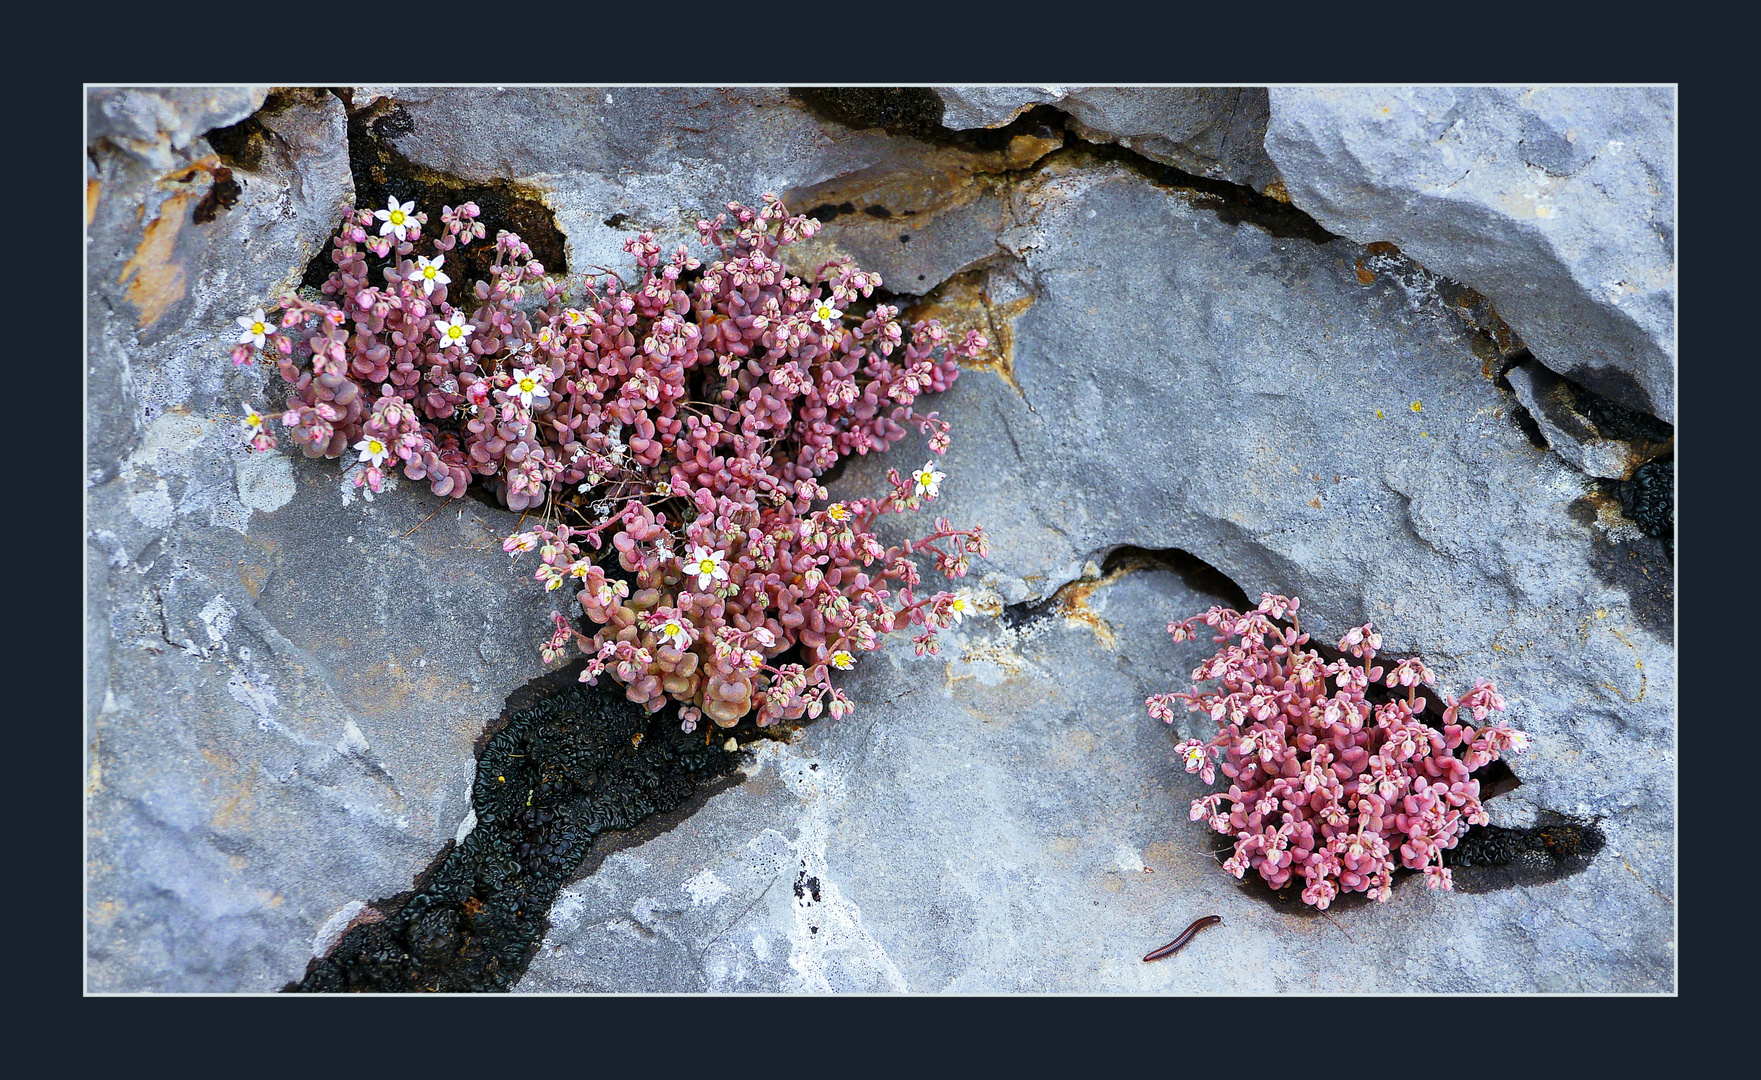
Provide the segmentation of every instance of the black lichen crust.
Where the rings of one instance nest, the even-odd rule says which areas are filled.
[[[1547,884],[1583,871],[1605,845],[1605,835],[1593,823],[1579,822],[1555,815],[1547,815],[1552,819],[1528,830],[1474,825],[1444,856],[1445,865],[1451,867],[1454,890],[1468,894],[1485,893],[1514,887]]]
[[[1624,514],[1650,536],[1666,540],[1673,555],[1674,523],[1674,474],[1673,457],[1647,462],[1636,469],[1630,480],[1617,482],[1614,493],[1621,503]]]
[[[573,681],[583,664],[578,662],[511,696],[503,719],[482,744],[472,798],[477,824],[458,847],[451,844],[411,892],[373,906],[386,917],[350,930],[327,957],[313,960],[303,980],[284,989],[296,992],[452,992],[508,990],[524,970],[548,927],[547,913],[557,893],[574,878],[598,835],[609,830],[628,830],[653,815],[678,808],[705,785],[730,773],[738,755],[722,750],[719,739],[681,732],[675,705],[652,714],[626,700],[608,677],[596,688]]]

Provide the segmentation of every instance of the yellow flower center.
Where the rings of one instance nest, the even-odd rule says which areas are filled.
[[[424,277],[431,280],[435,278],[437,270],[434,266],[428,266],[423,268],[422,272]]]
[[[378,439],[370,439],[368,445],[368,450],[370,454],[375,455],[381,454],[384,450],[383,445]]]
[[[711,559],[705,559],[700,561],[699,568],[699,573],[704,574],[713,574],[717,566],[716,562]]]
[[[520,380],[520,388],[522,392],[529,393],[535,390],[536,386],[536,380],[528,377]]]
[[[450,325],[447,330],[448,336],[453,339],[459,339],[462,335],[462,327],[455,325]]]
[[[251,329],[252,334],[259,335],[266,333],[266,328],[264,324],[260,322],[253,322]]]
[[[394,225],[403,225],[406,219],[405,214],[400,210],[393,210],[389,216],[390,222]]]

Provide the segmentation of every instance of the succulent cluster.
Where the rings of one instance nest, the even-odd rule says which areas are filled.
[[[429,219],[408,203],[349,214],[333,243],[334,270],[318,295],[285,299],[273,321],[260,309],[241,319],[235,363],[272,353],[290,389],[281,421],[307,456],[335,458],[357,452],[355,484],[381,491],[387,467],[428,483],[435,494],[460,498],[474,478],[511,510],[541,512],[543,524],[506,538],[508,552],[540,551],[536,578],[548,589],[577,584],[590,635],[560,616],[543,655],[557,660],[572,642],[589,656],[584,682],[608,670],[650,711],[677,699],[688,731],[704,713],[724,727],[756,709],[759,725],[852,707],[828,676],[895,629],[915,625],[917,651],[935,651],[935,635],[971,609],[965,593],[921,595],[914,553],[932,554],[941,573],[956,578],[989,549],[981,529],[957,530],[942,518],[925,539],[884,548],[870,530],[877,518],[935,498],[944,475],[928,463],[907,480],[892,469],[886,497],[814,507],[829,496],[817,478],[846,455],[884,451],[915,426],[938,455],[949,445],[948,424],[912,408],[919,393],[944,391],[987,342],[976,331],[955,342],[932,320],[903,331],[896,306],[869,302],[881,279],[838,260],[802,276],[785,267],[778,250],[819,229],[768,194],[759,209],[728,203],[728,213],[697,223],[701,241],[719,254],[707,267],[681,247],[668,259],[647,232],[626,242],[638,269],[634,285],[609,272],[571,307],[517,234],[498,234],[488,281],[474,283],[466,307],[451,303],[445,257],[485,234],[474,204],[443,208],[429,256],[415,254]],[[261,415],[247,405],[246,430],[257,450],[275,445]],[[543,302],[521,307],[535,287]]]
[[[1212,784],[1220,767],[1230,788],[1194,800],[1190,816],[1235,839],[1233,854],[1222,865],[1238,879],[1254,868],[1273,889],[1303,879],[1302,901],[1323,910],[1342,892],[1365,892],[1377,900],[1388,900],[1396,865],[1423,872],[1430,887],[1452,887],[1442,856],[1472,824],[1488,824],[1473,773],[1508,751],[1525,749],[1528,735],[1486,718],[1506,706],[1492,682],[1481,680],[1461,699],[1446,698],[1439,727],[1419,719],[1428,704],[1418,687],[1434,684],[1434,674],[1418,659],[1401,660],[1389,668],[1374,662],[1382,640],[1369,623],[1350,630],[1338,644],[1339,658],[1327,663],[1300,630],[1299,600],[1266,593],[1257,609],[1243,614],[1220,606],[1167,627],[1177,642],[1193,637],[1201,621],[1224,647],[1194,670],[1191,690],[1151,696],[1145,701],[1150,714],[1172,724],[1176,702],[1213,718],[1220,732],[1208,742],[1190,738],[1177,746],[1187,769]]]

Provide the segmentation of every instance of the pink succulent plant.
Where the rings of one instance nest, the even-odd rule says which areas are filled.
[[[1222,607],[1168,625],[1176,642],[1191,639],[1202,621],[1224,647],[1195,670],[1189,691],[1154,695],[1145,701],[1150,714],[1172,724],[1177,703],[1209,716],[1220,730],[1212,740],[1187,739],[1175,748],[1187,771],[1212,784],[1220,768],[1231,786],[1193,801],[1190,817],[1236,839],[1224,869],[1239,878],[1254,869],[1274,889],[1301,880],[1303,902],[1324,910],[1342,892],[1364,892],[1381,902],[1389,899],[1395,866],[1423,871],[1430,887],[1453,887],[1442,856],[1470,825],[1488,823],[1472,773],[1508,751],[1526,748],[1528,735],[1487,719],[1506,705],[1493,684],[1483,679],[1462,699],[1449,698],[1436,728],[1419,719],[1428,704],[1417,688],[1434,683],[1432,671],[1417,659],[1400,660],[1389,669],[1374,662],[1382,640],[1369,624],[1349,630],[1338,643],[1339,659],[1326,663],[1299,628],[1299,600],[1266,593],[1257,609],[1244,614]],[[1390,700],[1373,704],[1367,696],[1378,682],[1398,690]]]
[[[943,391],[958,377],[958,357],[975,357],[988,343],[975,331],[956,343],[933,320],[902,329],[896,306],[868,301],[881,279],[839,260],[803,276],[778,258],[782,246],[813,236],[819,225],[766,194],[762,208],[728,203],[728,213],[697,224],[701,241],[719,254],[707,267],[681,247],[668,259],[647,232],[625,242],[638,268],[634,285],[609,272],[572,307],[516,234],[498,234],[490,274],[456,307],[445,270],[447,253],[485,235],[475,204],[443,208],[430,255],[414,256],[429,218],[392,198],[384,210],[350,212],[334,241],[324,300],[289,297],[280,304],[280,332],[268,331],[258,311],[233,353],[244,363],[273,338],[279,372],[290,388],[281,421],[306,456],[338,458],[352,447],[361,452],[356,484],[378,492],[390,467],[454,499],[475,479],[511,510],[541,513],[543,524],[504,543],[511,556],[539,550],[536,579],[551,591],[572,584],[591,634],[561,620],[541,651],[548,662],[562,658],[571,639],[589,657],[584,682],[609,672],[650,711],[677,699],[687,728],[704,714],[723,727],[756,710],[758,725],[851,709],[827,671],[853,667],[853,653],[878,648],[883,634],[913,626],[917,652],[934,651],[937,632],[970,611],[970,597],[943,591],[922,595],[914,554],[931,554],[940,573],[957,578],[989,550],[981,528],[957,529],[940,517],[928,537],[885,548],[869,530],[881,515],[917,508],[938,495],[943,474],[928,464],[909,481],[890,470],[891,494],[814,508],[829,496],[817,479],[845,455],[885,451],[915,426],[938,455],[949,446],[948,424],[913,407],[918,394]],[[542,305],[521,307],[528,288],[542,288]],[[386,261],[373,285],[367,255]]]

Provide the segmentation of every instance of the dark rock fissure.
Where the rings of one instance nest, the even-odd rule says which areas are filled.
[[[518,234],[550,276],[567,275],[566,239],[556,223],[553,211],[544,204],[538,192],[508,180],[469,181],[414,163],[396,150],[391,139],[414,131],[413,121],[399,105],[385,98],[356,109],[348,88],[332,90],[347,106],[349,158],[357,209],[381,209],[389,197],[416,204],[416,209],[429,215],[428,235],[439,229],[441,206],[475,202],[482,212],[477,220],[485,227],[485,239],[457,248],[446,256],[449,276],[461,283],[489,280],[494,254],[494,238],[501,229]],[[319,289],[334,268],[328,243],[308,264],[301,283]],[[467,305],[470,301],[466,292],[455,290]]]
[[[547,912],[561,888],[593,871],[612,851],[651,839],[685,819],[716,793],[739,783],[738,753],[723,750],[722,742],[738,729],[681,732],[676,703],[651,714],[627,700],[609,675],[595,688],[576,682],[584,659],[533,680],[509,696],[505,709],[480,740],[471,802],[477,823],[461,844],[449,843],[409,891],[374,904],[324,957],[312,960],[303,979],[284,988],[293,992],[505,992],[520,978],[548,928]]]

